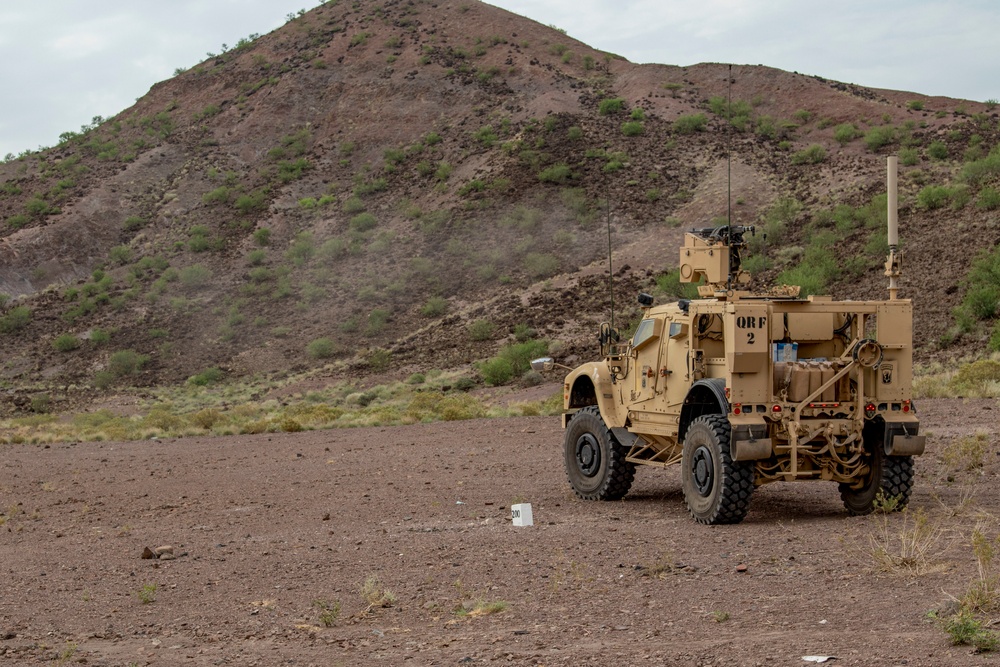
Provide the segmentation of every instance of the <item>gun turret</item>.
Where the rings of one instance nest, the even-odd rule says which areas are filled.
[[[699,292],[704,296],[711,296],[721,291],[731,291],[735,285],[743,285],[749,282],[751,276],[742,270],[742,252],[747,246],[744,236],[747,232],[755,236],[755,226],[744,226],[725,225],[717,227],[691,229],[685,236],[685,244],[680,253],[679,269],[681,282],[695,283],[703,281],[707,284],[699,287]]]

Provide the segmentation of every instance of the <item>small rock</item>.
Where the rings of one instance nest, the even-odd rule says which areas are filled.
[[[745,564],[740,564],[736,566],[736,572],[744,573],[748,571],[748,566]]]
[[[173,554],[174,548],[170,545],[163,545],[153,549],[154,555],[161,558],[165,554]]]
[[[156,557],[156,554],[148,547],[144,547],[141,557],[143,559],[152,559]]]
[[[163,561],[176,559],[176,555],[172,552],[165,552],[159,556],[159,560],[163,560]]]

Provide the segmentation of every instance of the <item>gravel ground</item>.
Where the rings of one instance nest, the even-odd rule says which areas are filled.
[[[978,576],[969,538],[975,525],[996,536],[997,472],[991,401],[936,400],[919,405],[930,451],[917,461],[917,481],[910,511],[900,516],[848,518],[833,483],[779,484],[757,489],[748,518],[738,526],[704,527],[691,521],[683,505],[678,470],[641,469],[627,499],[610,503],[577,501],[564,478],[558,418],[522,418],[289,434],[135,442],[77,443],[0,447],[0,663],[118,665],[459,665],[804,665],[803,655],[836,656],[835,665],[981,665],[994,660],[953,645],[927,612],[945,607]],[[923,520],[936,531],[916,569],[880,569],[871,549],[888,533],[890,551]],[[941,455],[978,428],[989,434],[984,466],[972,470]],[[515,528],[510,521],[510,505],[531,502],[535,525]],[[143,549],[171,545],[173,558],[142,559]]]

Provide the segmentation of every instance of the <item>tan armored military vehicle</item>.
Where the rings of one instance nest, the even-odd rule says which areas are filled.
[[[652,296],[639,295],[644,314],[631,339],[622,343],[608,324],[600,326],[601,361],[585,364],[567,374],[564,386],[565,466],[571,486],[582,499],[619,500],[629,491],[637,465],[665,467],[680,463],[684,500],[694,520],[707,524],[738,523],[745,517],[754,488],[777,481],[825,480],[838,483],[842,500],[850,514],[868,514],[880,498],[893,499],[897,510],[907,504],[913,480],[913,456],[923,453],[925,442],[911,398],[912,362],[912,302],[896,297],[900,263],[896,217],[895,158],[889,158],[889,299],[882,301],[837,301],[821,296],[798,299],[798,288],[783,287],[764,294],[740,290],[750,280],[740,265],[750,227],[726,226],[689,232],[679,256],[681,281],[699,283],[700,299],[654,306]],[[554,362],[547,358],[533,362],[536,369],[552,369]]]

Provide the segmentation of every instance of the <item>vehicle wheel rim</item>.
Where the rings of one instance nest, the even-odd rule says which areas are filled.
[[[587,477],[593,477],[599,469],[601,464],[601,453],[600,446],[593,434],[585,433],[576,441],[576,459],[577,465],[581,473]]]
[[[696,449],[692,458],[691,469],[693,482],[696,489],[702,497],[706,497],[710,494],[713,485],[714,467],[711,453],[705,446],[701,446]]]

